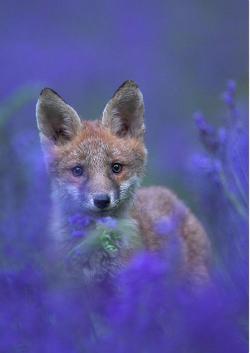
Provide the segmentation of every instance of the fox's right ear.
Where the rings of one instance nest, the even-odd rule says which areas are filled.
[[[81,126],[81,121],[78,115],[75,110],[62,99],[56,92],[49,88],[46,88],[41,91],[36,107],[36,111],[37,125],[41,135],[42,141],[44,137],[54,144],[63,144],[70,140],[74,137],[78,130]]]

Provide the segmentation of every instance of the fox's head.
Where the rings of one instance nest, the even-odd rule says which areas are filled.
[[[132,81],[127,81],[120,86],[106,106],[99,121],[82,121],[76,111],[69,105],[55,92],[48,88],[43,89],[38,100],[36,111],[38,127],[49,173],[52,179],[54,189],[59,202],[66,207],[76,210],[80,210],[97,215],[114,215],[125,208],[132,196],[143,174],[146,160],[146,151],[143,140],[144,136],[144,109],[143,96],[136,83]]]

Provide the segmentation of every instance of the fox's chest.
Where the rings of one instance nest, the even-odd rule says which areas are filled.
[[[87,227],[77,228],[78,236],[72,227],[66,226],[62,219],[57,219],[51,235],[54,239],[55,251],[57,257],[67,271],[74,275],[82,277],[85,282],[100,281],[116,276],[124,267],[132,255],[141,245],[139,238],[137,226],[136,222],[130,219],[117,220],[116,222],[111,222],[107,216],[107,219],[94,223]]]

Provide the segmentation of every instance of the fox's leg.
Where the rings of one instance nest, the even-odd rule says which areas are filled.
[[[190,279],[196,283],[209,281],[209,275],[210,249],[210,244],[206,233],[203,227],[194,215],[189,211],[188,212],[183,222],[181,230],[181,235],[183,240],[184,260],[184,272],[190,275]]]

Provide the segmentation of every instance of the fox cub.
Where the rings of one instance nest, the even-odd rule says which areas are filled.
[[[159,235],[158,229],[165,231],[164,225],[171,217],[176,219],[176,233],[179,238],[182,261],[180,272],[197,281],[202,281],[208,278],[209,241],[203,227],[186,206],[169,189],[162,187],[137,188],[143,176],[148,153],[144,144],[144,107],[143,96],[135,81],[126,81],[120,86],[106,106],[100,119],[95,121],[82,121],[76,111],[69,105],[54,91],[48,88],[43,89],[38,100],[36,110],[37,122],[46,163],[52,185],[52,200],[53,204],[51,220],[51,248],[59,252],[61,259],[76,249],[83,272],[88,279],[99,279],[107,275],[113,275],[140,249],[155,252],[168,251],[168,236]],[[119,228],[119,224],[130,224],[123,232]],[[112,222],[117,222],[118,228],[116,233]],[[105,222],[109,224],[110,235],[105,227]],[[102,243],[98,241],[99,237],[106,240]]]

